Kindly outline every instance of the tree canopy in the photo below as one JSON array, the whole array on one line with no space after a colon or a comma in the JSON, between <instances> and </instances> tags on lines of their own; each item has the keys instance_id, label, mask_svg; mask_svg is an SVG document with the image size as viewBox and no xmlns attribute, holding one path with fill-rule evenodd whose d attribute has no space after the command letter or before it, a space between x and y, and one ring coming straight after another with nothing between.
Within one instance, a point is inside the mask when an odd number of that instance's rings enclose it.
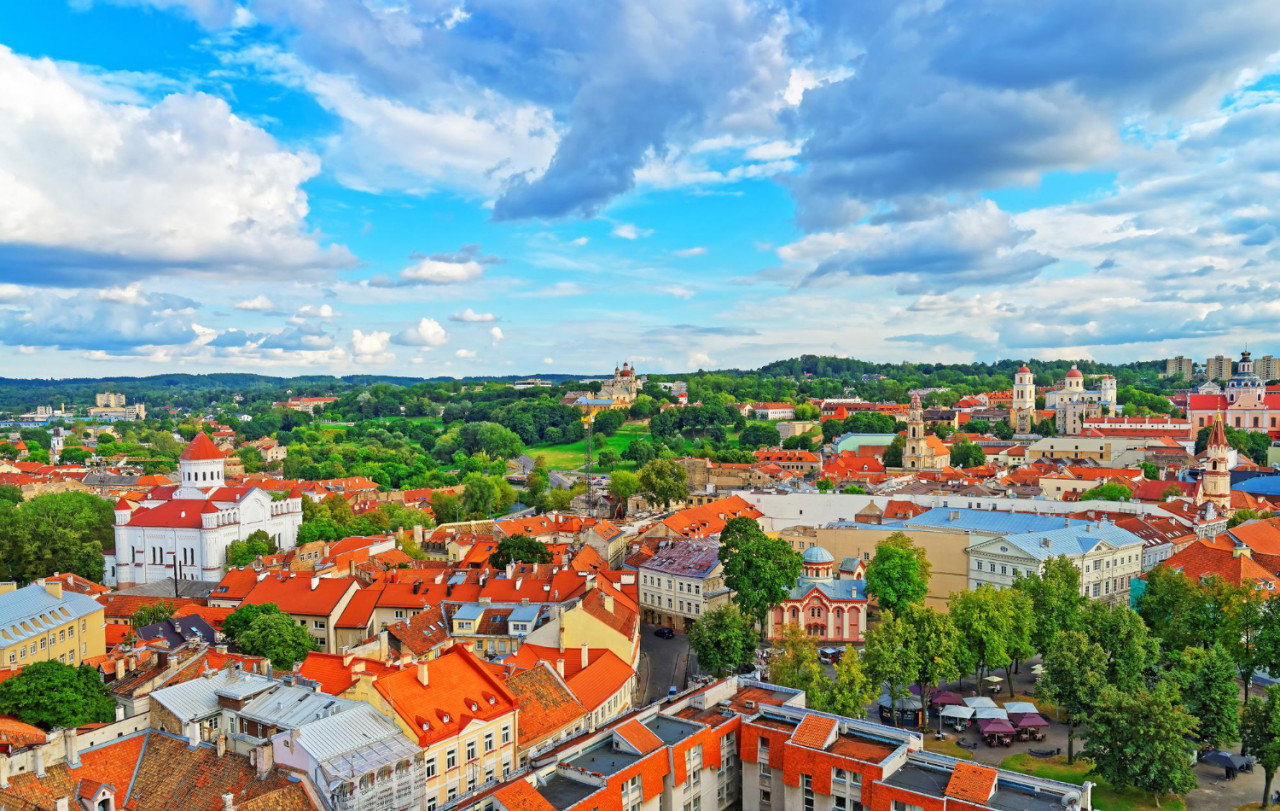
<instances>
[{"instance_id":1,"label":"tree canopy","mask_svg":"<svg viewBox=\"0 0 1280 811\"><path fill-rule=\"evenodd\" d=\"M1196 719L1177 703L1176 691L1162 684L1149 691L1145 686L1133 691L1123 691L1109 685L1101 690L1087 716L1088 731L1082 755L1093 761L1093 772L1103 777L1118 791L1133 787L1152 795L1158 805L1161 795L1187 793L1198 786L1185 738L1197 728Z\"/></svg>"},{"instance_id":2,"label":"tree canopy","mask_svg":"<svg viewBox=\"0 0 1280 811\"><path fill-rule=\"evenodd\" d=\"M722 563L725 586L735 591L733 600L740 610L767 634L768 613L786 598L802 572L802 557L785 540L767 537L753 518L743 516L729 520L720 535L719 559Z\"/></svg>"},{"instance_id":3,"label":"tree canopy","mask_svg":"<svg viewBox=\"0 0 1280 811\"><path fill-rule=\"evenodd\" d=\"M669 508L671 504L681 502L688 498L687 479L687 472L684 467L674 460L666 459L654 459L640 468L637 478L640 489L650 504L664 510Z\"/></svg>"},{"instance_id":4,"label":"tree canopy","mask_svg":"<svg viewBox=\"0 0 1280 811\"><path fill-rule=\"evenodd\" d=\"M928 586L931 575L931 565L924 553L909 536L899 531L893 533L877 545L875 554L866 569L866 587L868 594L874 596L880 608L900 614L908 605L922 604L928 592Z\"/></svg>"},{"instance_id":5,"label":"tree canopy","mask_svg":"<svg viewBox=\"0 0 1280 811\"><path fill-rule=\"evenodd\" d=\"M36 663L26 667L18 674L0 683L0 713L14 716L25 723L34 725L46 730L79 727L87 724L109 722L114 719L115 703L97 671L86 664L76 667L50 660Z\"/></svg>"},{"instance_id":6,"label":"tree canopy","mask_svg":"<svg viewBox=\"0 0 1280 811\"><path fill-rule=\"evenodd\" d=\"M246 629L240 632L237 640L240 648L246 653L267 658L278 669L290 669L305 658L308 652L315 649L315 643L307 629L297 624L291 616L276 611L264 613L253 620Z\"/></svg>"},{"instance_id":7,"label":"tree canopy","mask_svg":"<svg viewBox=\"0 0 1280 811\"><path fill-rule=\"evenodd\" d=\"M489 565L498 569L503 569L511 562L530 563L547 563L552 561L552 555L546 544L527 535L517 534L500 540L495 551L489 556Z\"/></svg>"},{"instance_id":8,"label":"tree canopy","mask_svg":"<svg viewBox=\"0 0 1280 811\"><path fill-rule=\"evenodd\" d=\"M735 605L729 604L708 612L699 617L689 632L689 644L698 657L699 667L720 677L752 663L760 636L755 632L752 620L741 613Z\"/></svg>"}]
</instances>

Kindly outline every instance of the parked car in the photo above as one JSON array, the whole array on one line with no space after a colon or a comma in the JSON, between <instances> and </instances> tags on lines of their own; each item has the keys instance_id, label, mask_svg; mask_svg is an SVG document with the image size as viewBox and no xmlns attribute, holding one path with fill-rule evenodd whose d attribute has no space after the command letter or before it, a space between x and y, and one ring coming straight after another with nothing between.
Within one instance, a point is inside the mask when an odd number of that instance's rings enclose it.
<instances>
[{"instance_id":1,"label":"parked car","mask_svg":"<svg viewBox=\"0 0 1280 811\"><path fill-rule=\"evenodd\" d=\"M674 630L669 627L660 627L654 632L656 637L666 639L670 639L674 638L675 634Z\"/></svg>"},{"instance_id":2,"label":"parked car","mask_svg":"<svg viewBox=\"0 0 1280 811\"><path fill-rule=\"evenodd\" d=\"M673 685L669 687L668 698L674 698L678 693L678 688Z\"/></svg>"}]
</instances>

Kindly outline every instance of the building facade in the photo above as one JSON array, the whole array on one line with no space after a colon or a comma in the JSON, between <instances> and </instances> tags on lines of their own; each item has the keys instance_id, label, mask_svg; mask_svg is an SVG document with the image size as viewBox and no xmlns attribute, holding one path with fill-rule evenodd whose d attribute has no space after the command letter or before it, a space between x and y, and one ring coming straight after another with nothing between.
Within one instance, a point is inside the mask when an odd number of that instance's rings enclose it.
<instances>
[{"instance_id":1,"label":"building facade","mask_svg":"<svg viewBox=\"0 0 1280 811\"><path fill-rule=\"evenodd\" d=\"M46 578L20 589L14 582L0 583L0 659L8 668L21 667L43 661L56 661L71 665L78 665L90 658L105 654L104 623L104 607L87 595L64 590L60 582Z\"/></svg>"},{"instance_id":2,"label":"building facade","mask_svg":"<svg viewBox=\"0 0 1280 811\"><path fill-rule=\"evenodd\" d=\"M862 642L866 628L867 599L864 580L856 579L835 579L834 572L835 561L833 555L821 546L812 546L803 552L803 573L787 597L773 610L770 634L775 639L783 636L788 625L802 627L806 634L820 642Z\"/></svg>"},{"instance_id":3,"label":"building facade","mask_svg":"<svg viewBox=\"0 0 1280 811\"><path fill-rule=\"evenodd\" d=\"M1212 425L1219 417L1226 426L1238 430L1267 433L1280 439L1280 392L1269 392L1263 379L1255 373L1254 364L1249 352L1244 351L1237 370L1224 387L1207 393L1196 393L1188 395L1187 414L1193 432Z\"/></svg>"},{"instance_id":4,"label":"building facade","mask_svg":"<svg viewBox=\"0 0 1280 811\"><path fill-rule=\"evenodd\" d=\"M1068 525L1060 529L1013 534L977 541L968 548L970 563L969 588L991 586L999 589L1010 588L1018 578L1041 572L1045 561L1052 557L1065 556L1080 572L1082 596L1128 605L1130 580L1142 574L1144 543L1141 538L1106 521L1094 523L1066 519Z\"/></svg>"},{"instance_id":5,"label":"building facade","mask_svg":"<svg viewBox=\"0 0 1280 811\"><path fill-rule=\"evenodd\" d=\"M719 554L719 542L710 540L673 541L640 566L640 607L643 621L687 632L703 614L728 602L730 593L724 586Z\"/></svg>"},{"instance_id":6,"label":"building facade","mask_svg":"<svg viewBox=\"0 0 1280 811\"><path fill-rule=\"evenodd\" d=\"M201 431L184 450L179 461L180 483L176 486L153 487L136 507L123 499L115 507L115 554L107 557L105 584L127 587L169 578L217 582L223 577L227 546L259 530L265 532L282 552L294 547L302 517L301 494L293 490L280 500L256 487L228 487L225 483L225 454Z\"/></svg>"}]
</instances>

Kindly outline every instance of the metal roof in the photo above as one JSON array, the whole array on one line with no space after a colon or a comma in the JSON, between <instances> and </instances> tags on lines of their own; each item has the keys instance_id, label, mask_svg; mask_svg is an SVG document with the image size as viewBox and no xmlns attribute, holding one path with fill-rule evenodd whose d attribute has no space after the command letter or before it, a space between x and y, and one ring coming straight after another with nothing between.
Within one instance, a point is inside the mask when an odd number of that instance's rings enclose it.
<instances>
[{"instance_id":1,"label":"metal roof","mask_svg":"<svg viewBox=\"0 0 1280 811\"><path fill-rule=\"evenodd\" d=\"M0 647L33 638L42 637L54 629L73 621L103 610L103 605L87 595L64 590L61 598L55 598L38 582L0 596Z\"/></svg>"},{"instance_id":2,"label":"metal roof","mask_svg":"<svg viewBox=\"0 0 1280 811\"><path fill-rule=\"evenodd\" d=\"M238 713L243 717L283 729L299 728L306 724L363 706L369 706L361 702L346 700L307 688L281 684L277 689L251 699Z\"/></svg>"},{"instance_id":3,"label":"metal roof","mask_svg":"<svg viewBox=\"0 0 1280 811\"><path fill-rule=\"evenodd\" d=\"M931 509L905 522L908 527L958 531L992 535L1010 535L1063 529L1067 527L1082 526L1088 522L1061 517L999 511L963 509L941 507Z\"/></svg>"},{"instance_id":4,"label":"metal roof","mask_svg":"<svg viewBox=\"0 0 1280 811\"><path fill-rule=\"evenodd\" d=\"M230 683L236 683L239 691L249 690L249 694L269 688L275 682L265 677L232 669L227 669L151 692L151 699L157 701L181 720L186 721L204 718L219 711L218 695Z\"/></svg>"},{"instance_id":5,"label":"metal roof","mask_svg":"<svg viewBox=\"0 0 1280 811\"><path fill-rule=\"evenodd\" d=\"M1061 555L1073 556L1086 554L1102 543L1119 548L1144 545L1144 541L1135 534L1108 522L1101 522L1042 532L1031 532L1006 536L1001 540L1015 546L1028 555L1038 560L1044 560Z\"/></svg>"},{"instance_id":6,"label":"metal roof","mask_svg":"<svg viewBox=\"0 0 1280 811\"><path fill-rule=\"evenodd\" d=\"M362 704L342 714L316 720L299 727L297 735L299 745L316 761L331 780L349 780L374 771L383 766L414 757L420 750L401 733L398 726L368 704Z\"/></svg>"},{"instance_id":7,"label":"metal roof","mask_svg":"<svg viewBox=\"0 0 1280 811\"><path fill-rule=\"evenodd\" d=\"M486 607L473 603L468 603L460 606L453 612L453 619L472 620L478 620L484 612Z\"/></svg>"}]
</instances>

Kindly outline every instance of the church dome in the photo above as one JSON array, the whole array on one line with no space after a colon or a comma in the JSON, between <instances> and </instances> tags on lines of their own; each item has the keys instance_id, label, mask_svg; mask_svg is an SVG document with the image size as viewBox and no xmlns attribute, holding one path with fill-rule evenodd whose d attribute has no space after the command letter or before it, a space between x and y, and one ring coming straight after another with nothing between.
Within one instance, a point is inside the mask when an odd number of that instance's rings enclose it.
<instances>
[{"instance_id":1,"label":"church dome","mask_svg":"<svg viewBox=\"0 0 1280 811\"><path fill-rule=\"evenodd\" d=\"M1073 364L1072 368L1067 372L1066 377L1069 378L1082 378L1083 374L1079 371L1075 364Z\"/></svg>"},{"instance_id":2,"label":"church dome","mask_svg":"<svg viewBox=\"0 0 1280 811\"><path fill-rule=\"evenodd\" d=\"M1016 371L1020 374L1030 373L1031 370L1029 368L1025 363Z\"/></svg>"},{"instance_id":3,"label":"church dome","mask_svg":"<svg viewBox=\"0 0 1280 811\"><path fill-rule=\"evenodd\" d=\"M803 554L803 562L806 564L825 564L834 563L834 558L828 551L821 547L815 546L806 550Z\"/></svg>"}]
</instances>

